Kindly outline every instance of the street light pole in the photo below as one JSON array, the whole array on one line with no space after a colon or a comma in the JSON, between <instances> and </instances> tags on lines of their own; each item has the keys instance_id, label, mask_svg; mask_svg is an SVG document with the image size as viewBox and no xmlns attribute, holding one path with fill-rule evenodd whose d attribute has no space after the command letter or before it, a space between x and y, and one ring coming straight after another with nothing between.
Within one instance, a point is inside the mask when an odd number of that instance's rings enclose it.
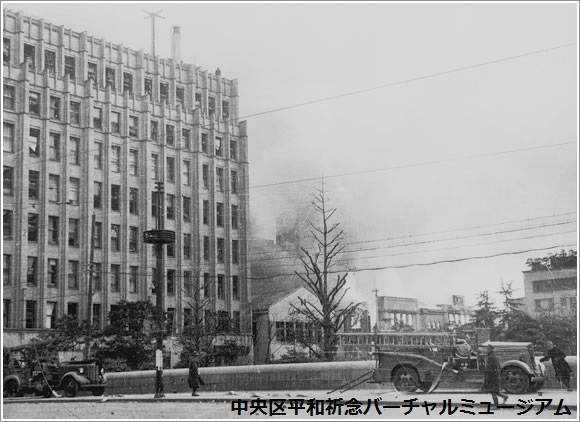
<instances>
[{"instance_id":1,"label":"street light pole","mask_svg":"<svg viewBox=\"0 0 580 422\"><path fill-rule=\"evenodd\" d=\"M91 223L90 240L89 266L87 301L87 331L85 343L85 359L88 359L90 355L90 350L92 339L92 307L93 285L93 271L94 249L94 238L96 221L96 217L93 211Z\"/></svg>"},{"instance_id":2,"label":"street light pole","mask_svg":"<svg viewBox=\"0 0 580 422\"><path fill-rule=\"evenodd\" d=\"M165 328L164 319L163 286L164 288L163 277L163 243L158 242L155 246L156 250L157 262L156 304L157 308L157 329L156 352L156 389L155 398L160 398L165 397L163 390L163 359L162 355L164 330ZM160 231L164 228L163 212L164 206L163 207L164 191L163 182L156 182L158 206L157 211L157 230Z\"/></svg>"}]
</instances>

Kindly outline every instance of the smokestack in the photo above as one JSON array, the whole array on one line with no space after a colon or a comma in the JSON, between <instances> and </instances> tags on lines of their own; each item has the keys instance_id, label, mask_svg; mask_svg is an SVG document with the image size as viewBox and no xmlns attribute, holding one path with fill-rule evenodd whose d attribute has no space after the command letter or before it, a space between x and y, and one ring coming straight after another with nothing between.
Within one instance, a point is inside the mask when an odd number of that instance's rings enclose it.
<instances>
[{"instance_id":1,"label":"smokestack","mask_svg":"<svg viewBox=\"0 0 580 422\"><path fill-rule=\"evenodd\" d=\"M177 62L181 61L181 34L180 27L178 26L173 26L172 29L171 48L172 54L171 58Z\"/></svg>"}]
</instances>

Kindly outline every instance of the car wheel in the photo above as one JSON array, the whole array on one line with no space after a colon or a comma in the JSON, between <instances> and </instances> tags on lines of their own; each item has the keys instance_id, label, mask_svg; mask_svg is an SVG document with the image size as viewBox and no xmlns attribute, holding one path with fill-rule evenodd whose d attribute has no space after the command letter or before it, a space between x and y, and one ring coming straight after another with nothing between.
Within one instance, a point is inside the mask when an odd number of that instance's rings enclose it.
<instances>
[{"instance_id":1,"label":"car wheel","mask_svg":"<svg viewBox=\"0 0 580 422\"><path fill-rule=\"evenodd\" d=\"M412 367L400 366L394 372L392 378L394 388L398 391L411 392L415 392L421 384L418 372Z\"/></svg>"},{"instance_id":2,"label":"car wheel","mask_svg":"<svg viewBox=\"0 0 580 422\"><path fill-rule=\"evenodd\" d=\"M522 369L518 367L514 366L508 366L502 370L502 384L505 389L508 393L514 394L518 394L525 393L528 389L530 382L528 374Z\"/></svg>"},{"instance_id":3,"label":"car wheel","mask_svg":"<svg viewBox=\"0 0 580 422\"><path fill-rule=\"evenodd\" d=\"M66 397L75 397L78 391L79 387L77 382L74 378L70 377L65 380L64 387L64 393Z\"/></svg>"},{"instance_id":4,"label":"car wheel","mask_svg":"<svg viewBox=\"0 0 580 422\"><path fill-rule=\"evenodd\" d=\"M4 384L4 388L3 397L5 397L12 398L21 396L24 395L20 393L19 389L18 382L12 379L13 380L9 380Z\"/></svg>"},{"instance_id":5,"label":"car wheel","mask_svg":"<svg viewBox=\"0 0 580 422\"><path fill-rule=\"evenodd\" d=\"M100 396L104 394L105 388L103 387L99 387L97 388L93 388L91 391L93 396Z\"/></svg>"}]
</instances>

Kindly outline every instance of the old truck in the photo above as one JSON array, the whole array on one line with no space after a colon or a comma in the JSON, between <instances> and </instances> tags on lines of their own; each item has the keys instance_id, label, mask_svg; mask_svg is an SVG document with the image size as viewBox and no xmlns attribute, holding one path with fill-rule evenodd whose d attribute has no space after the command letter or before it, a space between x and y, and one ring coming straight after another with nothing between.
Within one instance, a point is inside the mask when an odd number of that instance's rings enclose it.
<instances>
[{"instance_id":1,"label":"old truck","mask_svg":"<svg viewBox=\"0 0 580 422\"><path fill-rule=\"evenodd\" d=\"M40 343L32 343L26 345L4 349L3 372L3 394L4 398L18 397L28 394L34 394L38 396L50 397L52 395L60 397L62 391L66 397L75 397L79 391L91 391L93 395L103 395L106 385L105 370L97 359L63 361L51 360L38 351L44 345Z\"/></svg>"}]
</instances>

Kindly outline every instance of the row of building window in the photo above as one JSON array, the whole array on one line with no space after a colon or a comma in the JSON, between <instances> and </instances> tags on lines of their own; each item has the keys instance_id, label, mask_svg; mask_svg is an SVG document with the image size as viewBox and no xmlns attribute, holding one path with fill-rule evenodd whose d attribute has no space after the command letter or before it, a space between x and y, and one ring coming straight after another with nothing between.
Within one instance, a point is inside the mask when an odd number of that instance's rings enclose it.
<instances>
[{"instance_id":1,"label":"row of building window","mask_svg":"<svg viewBox=\"0 0 580 422\"><path fill-rule=\"evenodd\" d=\"M44 53L44 66L43 70L52 76L56 75L56 52L45 48ZM63 77L68 76L71 80L75 80L77 75L76 57L72 56L64 56L64 62ZM31 71L36 71L36 49L34 45L24 43L24 61L28 61L28 66ZM107 66L104 73L105 79L105 86L115 93L117 89L117 74L116 69ZM134 93L134 75L130 72L122 72L122 93L127 92L131 97ZM95 62L88 61L87 66L87 80L92 80L94 84L98 87L100 82L98 64ZM161 102L166 102L170 100L169 89L169 82L160 81L158 87L158 97ZM142 94L154 98L155 94L153 88L153 79L145 76ZM4 38L3 55L4 59L3 63L10 63L11 55L11 40L8 38ZM175 88L175 102L184 106L185 102L185 88L177 85ZM230 103L226 100L222 100L221 105L221 115L224 120L230 117ZM207 110L209 114L216 114L216 100L213 96L208 96ZM196 91L194 100L196 108L200 109L202 105L202 94Z\"/></svg>"},{"instance_id":2,"label":"row of building window","mask_svg":"<svg viewBox=\"0 0 580 422\"><path fill-rule=\"evenodd\" d=\"M555 312L555 302L554 298L545 298L543 299L535 299L534 301L535 313L542 313ZM577 299L574 295L570 297L560 297L559 310L562 313L569 313L576 314L577 308Z\"/></svg>"}]
</instances>

